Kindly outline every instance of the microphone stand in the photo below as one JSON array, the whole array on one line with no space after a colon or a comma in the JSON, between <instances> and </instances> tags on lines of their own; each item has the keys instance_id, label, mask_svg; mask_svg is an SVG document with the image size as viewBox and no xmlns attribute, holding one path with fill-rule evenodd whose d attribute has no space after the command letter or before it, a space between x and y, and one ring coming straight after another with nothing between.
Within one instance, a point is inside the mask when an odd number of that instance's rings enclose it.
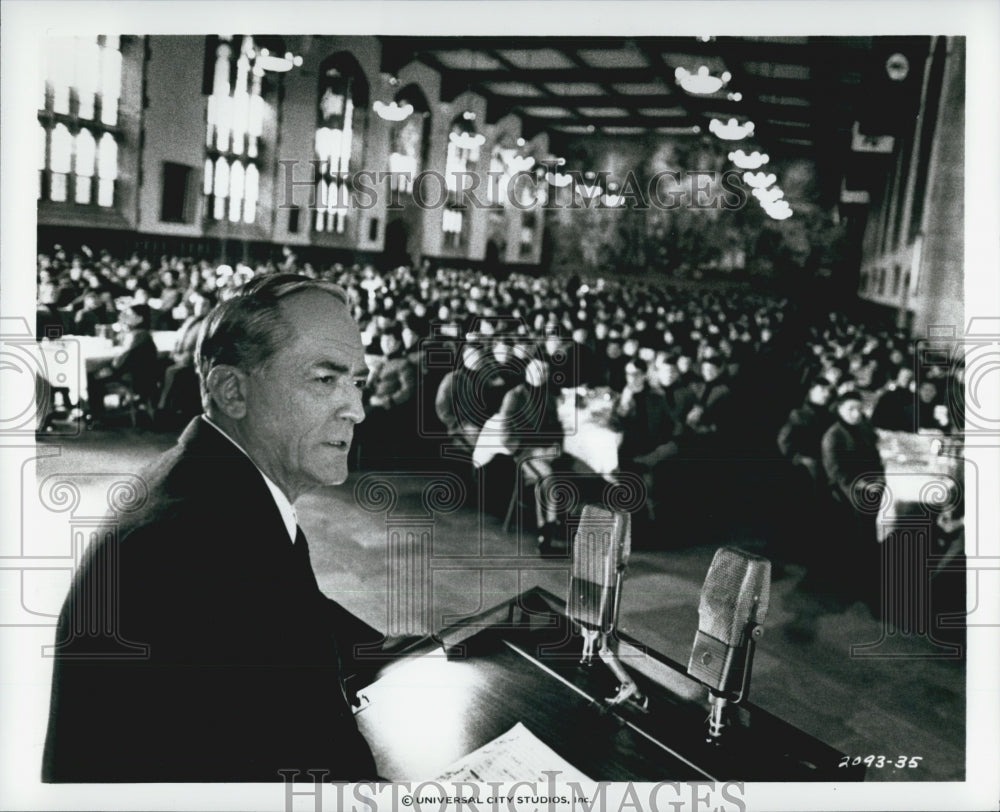
<instances>
[{"instance_id":1,"label":"microphone stand","mask_svg":"<svg viewBox=\"0 0 1000 812\"><path fill-rule=\"evenodd\" d=\"M710 688L710 713L708 719L708 737L706 741L711 744L719 744L726 723L725 718L725 709L729 703L738 704L746 700L749 690L753 658L756 642L763 634L763 626L751 622L747 627L745 635L746 642L742 663L742 677L739 690L735 696Z\"/></svg>"},{"instance_id":2,"label":"microphone stand","mask_svg":"<svg viewBox=\"0 0 1000 812\"><path fill-rule=\"evenodd\" d=\"M644 712L648 710L648 697L643 694L624 668L615 652L608 643L608 634L616 628L620 605L622 574L620 569L616 576L615 601L607 633L597 628L581 625L581 635L583 639L583 650L580 663L588 666L592 664L594 649L598 647L598 655L619 681L619 685L614 696L605 699L609 706L616 706L628 702Z\"/></svg>"}]
</instances>

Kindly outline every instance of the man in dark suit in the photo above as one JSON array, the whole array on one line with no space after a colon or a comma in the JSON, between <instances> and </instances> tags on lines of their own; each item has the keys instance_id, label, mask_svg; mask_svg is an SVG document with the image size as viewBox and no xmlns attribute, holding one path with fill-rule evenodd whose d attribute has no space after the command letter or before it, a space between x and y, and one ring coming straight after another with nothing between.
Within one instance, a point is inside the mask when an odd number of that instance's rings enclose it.
<instances>
[{"instance_id":1,"label":"man in dark suit","mask_svg":"<svg viewBox=\"0 0 1000 812\"><path fill-rule=\"evenodd\" d=\"M863 412L861 397L856 391L847 391L838 396L835 406L837 419L824 434L822 441L822 461L832 498L829 523L831 528L839 537L825 558L824 577L875 606L879 595L879 546L877 536L877 516L885 486L885 473L878 447L877 433Z\"/></svg>"},{"instance_id":2,"label":"man in dark suit","mask_svg":"<svg viewBox=\"0 0 1000 812\"><path fill-rule=\"evenodd\" d=\"M344 482L354 425L364 418L360 391L367 376L359 333L340 288L302 277L283 274L260 279L210 313L197 352L205 415L192 420L176 445L142 475L147 493L91 544L76 575L58 623L49 725L43 760L43 780L50 782L173 782L282 781L282 770L298 771L297 780L356 780L376 777L373 758L356 725L343 684L340 654L351 655L354 641L341 632L352 616L320 592L292 503L305 491Z\"/></svg>"},{"instance_id":3,"label":"man in dark suit","mask_svg":"<svg viewBox=\"0 0 1000 812\"><path fill-rule=\"evenodd\" d=\"M99 425L105 416L104 398L109 385L115 382L124 382L131 388L135 395L144 400L152 399L156 393L160 376L158 360L158 351L150 331L151 321L151 312L148 305L135 303L122 312L121 321L126 330L121 351L106 364L88 372L88 398L90 417L94 425Z\"/></svg>"}]
</instances>

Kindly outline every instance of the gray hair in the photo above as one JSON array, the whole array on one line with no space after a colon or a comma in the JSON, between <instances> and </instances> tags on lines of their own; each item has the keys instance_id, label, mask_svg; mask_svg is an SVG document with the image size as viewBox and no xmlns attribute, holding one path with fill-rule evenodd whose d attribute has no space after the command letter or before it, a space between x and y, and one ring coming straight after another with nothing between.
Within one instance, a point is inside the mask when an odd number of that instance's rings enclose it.
<instances>
[{"instance_id":1,"label":"gray hair","mask_svg":"<svg viewBox=\"0 0 1000 812\"><path fill-rule=\"evenodd\" d=\"M279 305L282 299L301 292L318 291L330 294L345 305L349 304L348 296L344 289L330 282L293 274L284 273L259 277L244 285L237 295L221 303L211 310L202 323L199 333L196 354L197 371L200 382L203 405L208 410L209 398L206 383L209 373L217 365L231 365L248 372L256 370L265 364L291 336L291 331L282 318Z\"/></svg>"}]
</instances>

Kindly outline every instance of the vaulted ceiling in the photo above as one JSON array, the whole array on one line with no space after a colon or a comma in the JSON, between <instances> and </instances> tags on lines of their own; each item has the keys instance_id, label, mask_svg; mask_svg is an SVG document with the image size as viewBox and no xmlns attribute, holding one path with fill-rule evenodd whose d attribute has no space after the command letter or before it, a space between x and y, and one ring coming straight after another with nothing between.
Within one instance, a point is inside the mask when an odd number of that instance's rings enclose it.
<instances>
[{"instance_id":1,"label":"vaulted ceiling","mask_svg":"<svg viewBox=\"0 0 1000 812\"><path fill-rule=\"evenodd\" d=\"M807 157L815 160L827 190L838 188L850 156L852 127L856 121L882 119L913 107L913 87L919 88L929 37L508 37L468 36L460 37L383 37L383 71L393 74L414 59L440 72L442 101L450 101L469 89L485 99L490 124L512 112L521 118L526 138L546 130L555 151L569 140L592 134L618 136L677 135L707 133L712 118L755 122L754 137L735 146L761 147L774 158ZM716 77L726 70L733 76L726 86L712 95L693 95L681 89L674 76L677 67L694 72L704 64ZM885 65L889 54L901 52L908 56L906 107L886 92Z\"/></svg>"}]
</instances>

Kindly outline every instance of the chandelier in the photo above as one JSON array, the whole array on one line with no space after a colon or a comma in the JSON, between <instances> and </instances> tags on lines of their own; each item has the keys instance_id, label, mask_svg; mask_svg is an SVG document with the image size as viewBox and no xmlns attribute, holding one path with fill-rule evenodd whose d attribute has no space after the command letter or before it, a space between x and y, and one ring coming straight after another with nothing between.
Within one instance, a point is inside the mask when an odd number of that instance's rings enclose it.
<instances>
[{"instance_id":1,"label":"chandelier","mask_svg":"<svg viewBox=\"0 0 1000 812\"><path fill-rule=\"evenodd\" d=\"M743 175L744 182L749 186L756 189L765 189L775 183L777 179L773 173L767 174L760 172L745 172Z\"/></svg>"},{"instance_id":2,"label":"chandelier","mask_svg":"<svg viewBox=\"0 0 1000 812\"><path fill-rule=\"evenodd\" d=\"M731 75L728 71L724 72L718 77L710 75L709 67L702 65L695 74L682 67L675 68L675 77L678 84L688 93L699 95L707 95L717 92L730 81Z\"/></svg>"},{"instance_id":3,"label":"chandelier","mask_svg":"<svg viewBox=\"0 0 1000 812\"><path fill-rule=\"evenodd\" d=\"M401 106L395 101L386 104L377 99L374 103L373 108L377 115L384 120L392 122L399 122L405 120L414 112L414 108L410 103L404 102Z\"/></svg>"},{"instance_id":4,"label":"chandelier","mask_svg":"<svg viewBox=\"0 0 1000 812\"><path fill-rule=\"evenodd\" d=\"M755 151L748 155L741 150L729 153L728 157L738 168L748 170L754 170L758 169L763 165L769 162L769 157L766 153L762 153Z\"/></svg>"},{"instance_id":5,"label":"chandelier","mask_svg":"<svg viewBox=\"0 0 1000 812\"><path fill-rule=\"evenodd\" d=\"M724 124L717 119L713 118L710 123L709 127L710 131L723 140L741 140L754 132L754 124L751 120L742 125L734 118L729 119L728 123Z\"/></svg>"}]
</instances>

